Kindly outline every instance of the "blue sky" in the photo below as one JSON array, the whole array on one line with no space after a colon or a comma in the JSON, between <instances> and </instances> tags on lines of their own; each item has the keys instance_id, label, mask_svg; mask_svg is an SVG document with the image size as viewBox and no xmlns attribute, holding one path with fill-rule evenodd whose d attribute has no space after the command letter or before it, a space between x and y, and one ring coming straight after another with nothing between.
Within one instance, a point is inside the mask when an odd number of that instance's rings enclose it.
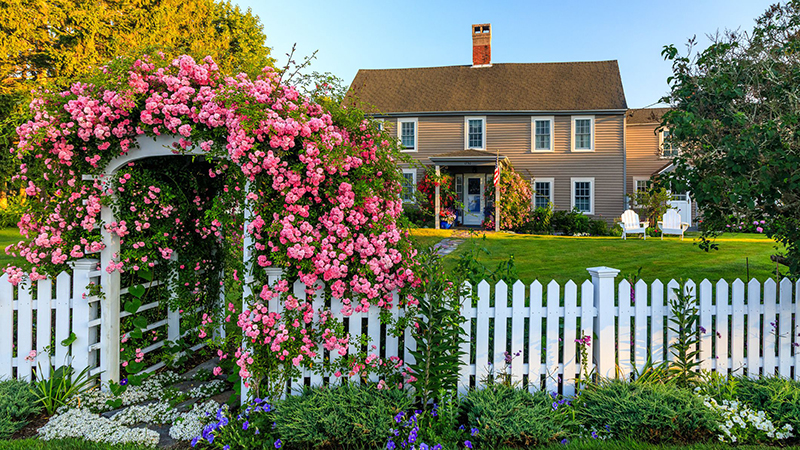
<instances>
[{"instance_id":1,"label":"blue sky","mask_svg":"<svg viewBox=\"0 0 800 450\"><path fill-rule=\"evenodd\" d=\"M359 69L421 67L471 64L471 23L492 23L492 59L493 63L514 62L521 63L602 60L618 60L629 107L645 107L657 101L667 90L666 78L671 74L670 66L660 55L663 45L673 43L683 48L688 38L697 34L701 44L706 44L705 35L719 30L740 28L751 30L755 19L774 1L770 0L619 1L440 1L282 1L234 0L242 7L251 7L263 23L267 41L280 65L285 64L287 53L296 42L298 55L309 55L316 50L320 51L310 70L330 72L350 83Z\"/></svg>"}]
</instances>

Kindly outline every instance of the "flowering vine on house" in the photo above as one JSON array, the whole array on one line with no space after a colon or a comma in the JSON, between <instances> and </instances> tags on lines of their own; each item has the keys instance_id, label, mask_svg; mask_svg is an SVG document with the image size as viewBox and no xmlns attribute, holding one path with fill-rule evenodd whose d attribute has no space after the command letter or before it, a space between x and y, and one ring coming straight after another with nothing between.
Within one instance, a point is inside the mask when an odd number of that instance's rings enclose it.
<instances>
[{"instance_id":1,"label":"flowering vine on house","mask_svg":"<svg viewBox=\"0 0 800 450\"><path fill-rule=\"evenodd\" d=\"M394 163L400 157L394 140L367 121L358 111L318 104L281 83L279 73L268 67L254 80L244 74L225 78L210 57L198 63L186 55L172 61L146 56L134 61L119 59L103 68L96 77L60 93L41 92L31 103L32 120L18 128L19 140L15 153L21 164L17 177L27 185L26 193L35 200L18 225L27 239L8 250L25 258L25 266L5 269L15 284L27 273L34 280L66 270L69 262L103 249L102 230L120 237L121 251L105 269L133 280L144 272L153 272L161 279L175 278L176 303L169 306L180 310L203 305L201 337L221 322L238 324L239 335L220 345L219 356L226 361L236 361L239 375L257 386L267 375L280 371L287 377L323 358L317 348L344 354L350 341L341 324L332 319L330 311L314 311L311 302L295 296L290 287L297 278L311 287L323 281L329 294L340 302L345 316L375 307L386 310L415 300L405 293L417 284L413 251L396 222L402 210L400 177ZM185 155L192 149L201 149L206 158L183 156L146 159L133 162L106 177L106 165L115 157L136 150L138 141L166 134L176 136L175 155ZM240 301L230 301L213 311L220 285L229 293L239 292L245 286L250 288L249 308L242 310ZM271 287L267 282L267 268L283 268L282 280ZM103 223L100 213L104 204L115 212L114 222ZM242 262L244 236L250 237L252 259ZM268 306L275 301L284 304L281 314ZM375 356L367 355L370 365L381 365ZM364 364L349 359L350 370ZM398 289L401 294L396 302L391 294ZM252 216L245 227L245 210ZM311 300L316 286L306 292Z\"/></svg>"}]
</instances>

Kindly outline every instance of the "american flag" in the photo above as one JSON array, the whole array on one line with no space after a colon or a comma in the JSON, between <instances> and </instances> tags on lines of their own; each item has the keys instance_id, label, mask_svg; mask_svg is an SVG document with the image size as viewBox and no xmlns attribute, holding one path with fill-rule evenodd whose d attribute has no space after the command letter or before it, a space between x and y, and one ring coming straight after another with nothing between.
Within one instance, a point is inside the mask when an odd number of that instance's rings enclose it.
<instances>
[{"instance_id":1,"label":"american flag","mask_svg":"<svg viewBox=\"0 0 800 450\"><path fill-rule=\"evenodd\" d=\"M497 187L500 181L500 172L499 159L499 155L496 161L496 165L494 171L494 186Z\"/></svg>"}]
</instances>

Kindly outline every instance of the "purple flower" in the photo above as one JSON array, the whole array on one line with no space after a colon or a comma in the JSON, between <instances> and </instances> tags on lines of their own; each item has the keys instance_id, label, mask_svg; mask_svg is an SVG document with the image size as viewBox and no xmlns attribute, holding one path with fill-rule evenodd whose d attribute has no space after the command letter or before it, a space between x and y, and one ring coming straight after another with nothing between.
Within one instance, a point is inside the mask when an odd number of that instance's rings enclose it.
<instances>
[{"instance_id":1,"label":"purple flower","mask_svg":"<svg viewBox=\"0 0 800 450\"><path fill-rule=\"evenodd\" d=\"M191 447L195 447L197 444L200 437L198 436L199 437L194 437L191 441Z\"/></svg>"},{"instance_id":2,"label":"purple flower","mask_svg":"<svg viewBox=\"0 0 800 450\"><path fill-rule=\"evenodd\" d=\"M699 326L699 330L701 334L703 334L707 333L707 331L703 326Z\"/></svg>"},{"instance_id":3,"label":"purple flower","mask_svg":"<svg viewBox=\"0 0 800 450\"><path fill-rule=\"evenodd\" d=\"M567 443L569 442L568 439L564 438L560 443L563 445L569 444Z\"/></svg>"},{"instance_id":4,"label":"purple flower","mask_svg":"<svg viewBox=\"0 0 800 450\"><path fill-rule=\"evenodd\" d=\"M128 384L128 380L127 378L123 378L119 383L120 386L124 386Z\"/></svg>"},{"instance_id":5,"label":"purple flower","mask_svg":"<svg viewBox=\"0 0 800 450\"><path fill-rule=\"evenodd\" d=\"M274 444L274 446L276 449L280 449L282 447L282 443L281 439L277 439Z\"/></svg>"},{"instance_id":6,"label":"purple flower","mask_svg":"<svg viewBox=\"0 0 800 450\"><path fill-rule=\"evenodd\" d=\"M387 449L390 450L394 450L396 447L395 443L391 440L389 440L387 444Z\"/></svg>"},{"instance_id":7,"label":"purple flower","mask_svg":"<svg viewBox=\"0 0 800 450\"><path fill-rule=\"evenodd\" d=\"M419 450L429 450L429 446L425 443L421 443L419 448L421 449Z\"/></svg>"},{"instance_id":8,"label":"purple flower","mask_svg":"<svg viewBox=\"0 0 800 450\"><path fill-rule=\"evenodd\" d=\"M473 449L473 445L472 445L471 441L467 440L464 442L465 447L469 449Z\"/></svg>"},{"instance_id":9,"label":"purple flower","mask_svg":"<svg viewBox=\"0 0 800 450\"><path fill-rule=\"evenodd\" d=\"M479 430L478 428L471 428L470 433L473 437L478 434Z\"/></svg>"},{"instance_id":10,"label":"purple flower","mask_svg":"<svg viewBox=\"0 0 800 450\"><path fill-rule=\"evenodd\" d=\"M223 448L222 450L230 450L230 445L228 445L226 444Z\"/></svg>"},{"instance_id":11,"label":"purple flower","mask_svg":"<svg viewBox=\"0 0 800 450\"><path fill-rule=\"evenodd\" d=\"M558 405L557 402L553 402L552 405L552 407L554 411L558 409Z\"/></svg>"},{"instance_id":12,"label":"purple flower","mask_svg":"<svg viewBox=\"0 0 800 450\"><path fill-rule=\"evenodd\" d=\"M243 430L247 430L249 426L249 421L246 420L243 424L242 427Z\"/></svg>"},{"instance_id":13,"label":"purple flower","mask_svg":"<svg viewBox=\"0 0 800 450\"><path fill-rule=\"evenodd\" d=\"M591 433L591 437L594 439L598 439L599 436L598 436L597 432L593 430Z\"/></svg>"}]
</instances>

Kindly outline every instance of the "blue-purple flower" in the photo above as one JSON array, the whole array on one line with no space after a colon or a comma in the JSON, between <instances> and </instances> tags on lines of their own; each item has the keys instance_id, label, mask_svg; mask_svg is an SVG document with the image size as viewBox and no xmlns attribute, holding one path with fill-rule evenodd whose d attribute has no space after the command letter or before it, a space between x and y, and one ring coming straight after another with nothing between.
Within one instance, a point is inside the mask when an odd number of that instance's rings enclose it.
<instances>
[{"instance_id":1,"label":"blue-purple flower","mask_svg":"<svg viewBox=\"0 0 800 450\"><path fill-rule=\"evenodd\" d=\"M465 440L464 443L465 447L469 449L473 449L473 445L470 440Z\"/></svg>"},{"instance_id":2,"label":"blue-purple flower","mask_svg":"<svg viewBox=\"0 0 800 450\"><path fill-rule=\"evenodd\" d=\"M282 447L282 443L281 439L277 439L274 444L274 446L276 449L280 449Z\"/></svg>"}]
</instances>

